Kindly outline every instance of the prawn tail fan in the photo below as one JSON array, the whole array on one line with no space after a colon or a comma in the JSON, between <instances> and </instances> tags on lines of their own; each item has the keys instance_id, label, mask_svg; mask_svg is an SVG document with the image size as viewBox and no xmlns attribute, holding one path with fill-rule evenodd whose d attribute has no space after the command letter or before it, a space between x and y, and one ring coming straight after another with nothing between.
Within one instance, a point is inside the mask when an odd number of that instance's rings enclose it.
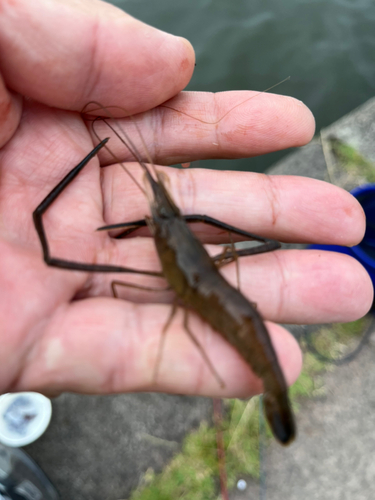
<instances>
[{"instance_id":1,"label":"prawn tail fan","mask_svg":"<svg viewBox=\"0 0 375 500\"><path fill-rule=\"evenodd\" d=\"M286 392L281 392L277 395L269 392L264 393L264 407L267 419L273 433L282 445L289 445L294 439L296 435L296 428L292 410L291 411L289 400Z\"/></svg>"}]
</instances>

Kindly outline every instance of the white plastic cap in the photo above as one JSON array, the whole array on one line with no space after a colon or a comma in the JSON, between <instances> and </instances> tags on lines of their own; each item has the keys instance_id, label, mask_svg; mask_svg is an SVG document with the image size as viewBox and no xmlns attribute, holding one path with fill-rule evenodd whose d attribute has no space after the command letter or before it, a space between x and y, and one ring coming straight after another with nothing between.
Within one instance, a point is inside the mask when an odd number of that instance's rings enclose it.
<instances>
[{"instance_id":1,"label":"white plastic cap","mask_svg":"<svg viewBox=\"0 0 375 500\"><path fill-rule=\"evenodd\" d=\"M36 392L21 392L17 393L8 393L0 396L0 443L10 447L19 447L27 445L35 441L44 433L48 426L52 415L52 407L50 399Z\"/></svg>"}]
</instances>

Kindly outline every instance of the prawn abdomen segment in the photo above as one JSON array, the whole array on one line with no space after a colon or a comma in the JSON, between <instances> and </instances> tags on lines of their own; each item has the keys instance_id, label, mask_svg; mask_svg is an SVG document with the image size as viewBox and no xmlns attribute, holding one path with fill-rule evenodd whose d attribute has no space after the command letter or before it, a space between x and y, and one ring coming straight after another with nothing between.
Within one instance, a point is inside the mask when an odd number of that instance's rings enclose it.
<instances>
[{"instance_id":1,"label":"prawn abdomen segment","mask_svg":"<svg viewBox=\"0 0 375 500\"><path fill-rule=\"evenodd\" d=\"M255 374L263 381L264 389L264 402L267 419L275 437L283 444L288 444L295 438L296 430L294 418L288 395L288 388L268 331L259 313L242 294L223 279L224 283L213 289L211 294L207 295L207 289L204 294L199 294L199 299L194 304L200 303L198 308L195 304L193 309L233 346L251 367Z\"/></svg>"}]
</instances>

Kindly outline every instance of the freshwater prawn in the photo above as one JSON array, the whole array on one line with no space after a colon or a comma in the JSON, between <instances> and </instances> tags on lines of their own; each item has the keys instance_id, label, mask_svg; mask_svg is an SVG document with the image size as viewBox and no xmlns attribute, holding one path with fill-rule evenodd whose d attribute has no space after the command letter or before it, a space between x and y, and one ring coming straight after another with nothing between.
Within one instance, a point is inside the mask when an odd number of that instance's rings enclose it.
<instances>
[{"instance_id":1,"label":"freshwater prawn","mask_svg":"<svg viewBox=\"0 0 375 500\"><path fill-rule=\"evenodd\" d=\"M129 150L144 172L145 190L141 187L148 199L151 215L137 221L104 226L98 230L125 229L118 237L123 237L141 227L147 226L151 232L162 269L161 273L118 266L83 263L54 258L50 254L49 247L43 224L43 214L90 160L104 147L117 159L107 146L108 138L103 140L76 166L71 170L43 200L33 212L33 221L41 243L44 260L47 265L65 269L95 272L116 273L133 273L166 278L169 287L176 295L171 314L163 330L164 335L177 309L177 305L182 304L185 309L184 318L184 328L199 348L217 379L221 382L212 365L188 327L188 311L193 310L216 331L222 335L240 354L258 377L262 379L264 387L264 406L267 419L274 435L283 444L288 444L294 439L296 431L294 418L289 399L287 385L263 319L255 306L236 288L227 282L219 271L220 267L234 261L239 257L272 251L280 247L280 242L260 237L202 214L182 215L167 188L162 174L151 164L151 169L143 160L125 131L120 134L106 120L107 124ZM233 245L214 257L210 257L203 245L188 226L188 222L201 222L259 242L259 246L236 250ZM116 287L120 285L145 288L115 280L112 284L113 294L117 296Z\"/></svg>"}]
</instances>

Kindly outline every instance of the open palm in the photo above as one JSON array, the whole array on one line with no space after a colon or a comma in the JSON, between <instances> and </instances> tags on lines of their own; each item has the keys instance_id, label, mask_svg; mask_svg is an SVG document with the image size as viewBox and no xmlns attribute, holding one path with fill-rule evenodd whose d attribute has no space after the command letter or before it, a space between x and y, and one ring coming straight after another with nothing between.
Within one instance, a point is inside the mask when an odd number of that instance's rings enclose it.
<instances>
[{"instance_id":1,"label":"open palm","mask_svg":"<svg viewBox=\"0 0 375 500\"><path fill-rule=\"evenodd\" d=\"M38 2L6 6L0 22L1 71L4 85L1 90L4 121L0 125L0 212L1 216L0 235L0 391L33 389L50 394L66 390L93 393L145 390L246 396L262 388L258 380L228 345L196 317L190 324L227 386L222 390L183 330L181 315L176 317L169 332L157 381L152 379L161 331L170 311L171 294L124 290L120 301L111 297L110 281L120 276L57 269L45 266L31 216L34 209L63 176L97 144L90 121L84 121L79 111L90 101L98 101L105 106L122 107L134 115L155 162L164 165L214 157L233 158L250 156L306 143L314 133L314 120L304 104L290 98L263 94L245 102L252 93L180 93L190 78L194 63L193 51L187 42L150 28L102 2L51 2L38 9ZM296 177L271 177L249 173L167 169L171 194L184 213L203 213L263 236L287 241L332 243L350 245L359 242L364 232L364 216L357 202L344 191L324 183ZM52 256L79 262L111 264L156 271L160 269L150 236L141 230L139 236L117 241L95 229L101 225L144 218L148 211L146 197L105 151L92 160L46 213L44 219ZM372 286L366 273L357 262L344 255L304 251L281 251L241 259L241 290L257 304L264 317L275 322L318 322L351 320L364 314L372 302ZM270 332L288 381L296 379L301 363L298 347L286 331L274 323L269 323ZM111 136L110 147L142 183L142 174L131 156L102 124L97 123L100 136ZM123 274L120 278L149 286L163 286L163 279ZM198 227L204 242L219 243L226 236ZM119 120L144 152L141 142L129 118ZM232 264L223 270L228 279L235 281L235 270ZM69 33L57 29L60 24L71 27ZM39 45L31 53L30 39Z\"/></svg>"}]
</instances>

